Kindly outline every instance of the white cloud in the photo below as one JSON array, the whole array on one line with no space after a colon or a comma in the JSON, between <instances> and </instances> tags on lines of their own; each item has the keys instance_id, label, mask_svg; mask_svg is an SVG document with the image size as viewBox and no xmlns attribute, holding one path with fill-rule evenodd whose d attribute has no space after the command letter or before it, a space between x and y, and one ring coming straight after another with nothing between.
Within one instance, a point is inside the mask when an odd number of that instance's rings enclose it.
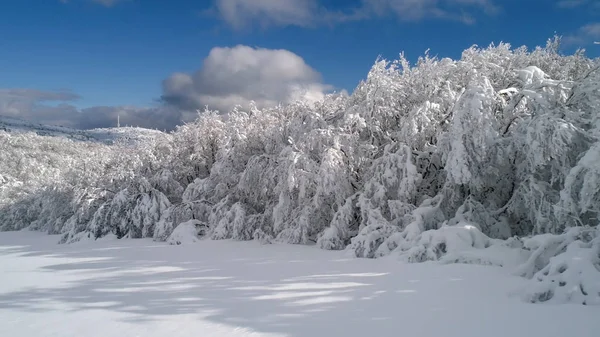
<instances>
[{"instance_id":1,"label":"white cloud","mask_svg":"<svg viewBox=\"0 0 600 337\"><path fill-rule=\"evenodd\" d=\"M594 23L583 26L580 30L586 35L592 37L600 37L600 22L596 23Z\"/></svg>"},{"instance_id":2,"label":"white cloud","mask_svg":"<svg viewBox=\"0 0 600 337\"><path fill-rule=\"evenodd\" d=\"M215 0L214 8L223 21L235 29L241 29L255 24L263 27L272 26L296 26L305 27L368 19L378 17L393 15L404 21L417 21L428 18L456 20L471 24L474 20L469 11L478 10L490 15L497 13L501 9L491 0L362 0L358 6L344 8L340 10L329 9L320 4L318 0Z\"/></svg>"},{"instance_id":3,"label":"white cloud","mask_svg":"<svg viewBox=\"0 0 600 337\"><path fill-rule=\"evenodd\" d=\"M92 1L105 6L110 7L117 3L124 0L92 0Z\"/></svg>"},{"instance_id":4,"label":"white cloud","mask_svg":"<svg viewBox=\"0 0 600 337\"><path fill-rule=\"evenodd\" d=\"M147 108L120 106L100 106L82 109L78 109L70 103L80 97L70 92L60 91L45 91L30 89L0 89L0 115L13 117L38 122L43 124L60 125L76 128L84 129L115 126L119 115L122 126L127 125L170 130L176 125L181 123L182 113L176 109L164 106Z\"/></svg>"},{"instance_id":5,"label":"white cloud","mask_svg":"<svg viewBox=\"0 0 600 337\"><path fill-rule=\"evenodd\" d=\"M0 115L36 120L43 122L53 121L58 124L69 123L72 112L76 109L66 103L75 100L80 97L70 92L65 92L45 91L29 89L0 89ZM55 105L51 104L58 103Z\"/></svg>"},{"instance_id":6,"label":"white cloud","mask_svg":"<svg viewBox=\"0 0 600 337\"><path fill-rule=\"evenodd\" d=\"M217 0L215 6L223 20L231 26L235 28L241 28L247 26L253 21L259 21L261 26L267 26L271 25L282 26L292 25L299 26L308 26L312 24L315 19L315 15L318 9L316 0Z\"/></svg>"},{"instance_id":7,"label":"white cloud","mask_svg":"<svg viewBox=\"0 0 600 337\"><path fill-rule=\"evenodd\" d=\"M556 7L561 9L582 10L587 12L593 15L600 13L600 2L593 0L561 0L556 2Z\"/></svg>"},{"instance_id":8,"label":"white cloud","mask_svg":"<svg viewBox=\"0 0 600 337\"><path fill-rule=\"evenodd\" d=\"M363 0L365 6L371 10L376 14L380 16L384 15L387 13L393 13L403 19L418 20L430 15L437 16L442 15L442 11L437 8L437 0Z\"/></svg>"},{"instance_id":9,"label":"white cloud","mask_svg":"<svg viewBox=\"0 0 600 337\"><path fill-rule=\"evenodd\" d=\"M574 8L579 7L588 3L588 0L561 0L563 1L558 1L556 5L560 8Z\"/></svg>"},{"instance_id":10,"label":"white cloud","mask_svg":"<svg viewBox=\"0 0 600 337\"><path fill-rule=\"evenodd\" d=\"M119 2L128 1L126 0L89 0L89 1L102 5L106 7L111 7L118 3ZM72 0L58 0L62 3L67 3Z\"/></svg>"},{"instance_id":11,"label":"white cloud","mask_svg":"<svg viewBox=\"0 0 600 337\"><path fill-rule=\"evenodd\" d=\"M460 5L473 6L478 7L483 10L486 14L492 15L497 13L501 10L500 6L495 4L492 0L452 0L454 1L449 1Z\"/></svg>"},{"instance_id":12,"label":"white cloud","mask_svg":"<svg viewBox=\"0 0 600 337\"><path fill-rule=\"evenodd\" d=\"M578 45L580 46L590 44L595 40L600 39L600 22L593 23L587 24L581 27L574 33L566 36L562 41L567 45Z\"/></svg>"},{"instance_id":13,"label":"white cloud","mask_svg":"<svg viewBox=\"0 0 600 337\"><path fill-rule=\"evenodd\" d=\"M325 92L332 87L322 83L320 74L312 68L299 56L287 50L272 50L239 45L232 48L213 48L203 62L202 68L193 74L176 73L172 75L163 82L163 101L184 110L191 111L202 109L207 105L212 109L227 112L236 105L247 106L250 101L255 101L259 108L293 101L302 98L317 100L323 98Z\"/></svg>"},{"instance_id":14,"label":"white cloud","mask_svg":"<svg viewBox=\"0 0 600 337\"><path fill-rule=\"evenodd\" d=\"M425 19L440 19L460 21L470 24L475 21L469 10L477 10L482 11L488 15L493 15L501 9L490 0L363 0L363 7L377 16L383 16L394 15L404 21L419 21Z\"/></svg>"}]
</instances>

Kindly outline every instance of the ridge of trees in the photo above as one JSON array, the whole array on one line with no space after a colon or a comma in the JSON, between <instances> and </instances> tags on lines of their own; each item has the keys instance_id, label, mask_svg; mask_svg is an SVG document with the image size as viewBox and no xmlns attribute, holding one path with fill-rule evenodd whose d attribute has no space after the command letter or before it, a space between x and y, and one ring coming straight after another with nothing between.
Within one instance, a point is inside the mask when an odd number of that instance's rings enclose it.
<instances>
[{"instance_id":1,"label":"ridge of trees","mask_svg":"<svg viewBox=\"0 0 600 337\"><path fill-rule=\"evenodd\" d=\"M297 102L266 109L235 109L225 116L209 110L200 113L196 121L133 144L124 142L108 145L44 137L31 134L13 135L0 131L0 230L33 229L61 235L61 243L104 237L168 239L179 224L186 224L185 234L193 224L198 237L316 245L324 249L347 249L358 257L374 258L394 253L410 263L431 260L506 265L516 254L523 258L517 273L537 281L528 296L531 301L572 298L587 304L600 303L600 290L573 275L573 282L583 286L576 297L555 283L561 254L585 253L590 268L584 269L589 277L600 275L600 88L600 61L588 58L581 49L572 55L559 54L560 38L553 38L544 46L530 51L503 43L485 48L474 46L464 51L460 60L433 57L426 53L412 66L403 55L393 61L379 59L351 95L331 94L318 103ZM501 252L496 254L472 253L476 250Z\"/></svg>"}]
</instances>

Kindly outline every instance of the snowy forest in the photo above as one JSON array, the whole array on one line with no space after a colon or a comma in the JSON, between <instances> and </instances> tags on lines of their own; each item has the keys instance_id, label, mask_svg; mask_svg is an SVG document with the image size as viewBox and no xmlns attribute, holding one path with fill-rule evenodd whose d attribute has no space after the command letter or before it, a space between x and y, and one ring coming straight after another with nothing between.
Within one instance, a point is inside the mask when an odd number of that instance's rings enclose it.
<instances>
[{"instance_id":1,"label":"snowy forest","mask_svg":"<svg viewBox=\"0 0 600 337\"><path fill-rule=\"evenodd\" d=\"M394 257L406 262L472 263L508 267L516 274L532 280L522 294L524 301L600 304L600 114L600 60L587 58L583 50L567 56L560 53L560 38L553 38L545 46L530 50L505 44L468 48L458 61L424 54L412 65L402 54L394 61L379 59L351 94L335 93L316 103L302 101L270 108L236 108L226 114L208 110L200 112L197 119L169 133L157 133L137 141L121 140L112 144L0 131L0 229L4 231L33 230L60 236L62 245L83 240L151 238L179 245L207 239L257 240L262 243L306 244L329 250L344 250L358 258Z\"/></svg>"}]
</instances>

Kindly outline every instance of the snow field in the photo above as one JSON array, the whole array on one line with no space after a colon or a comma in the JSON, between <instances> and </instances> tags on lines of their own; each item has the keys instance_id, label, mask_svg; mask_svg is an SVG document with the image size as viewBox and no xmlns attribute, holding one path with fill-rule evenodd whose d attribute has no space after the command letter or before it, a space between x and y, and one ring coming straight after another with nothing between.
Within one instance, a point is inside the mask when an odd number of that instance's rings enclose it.
<instances>
[{"instance_id":1,"label":"snow field","mask_svg":"<svg viewBox=\"0 0 600 337\"><path fill-rule=\"evenodd\" d=\"M405 264L390 256L374 260L350 258L344 252L323 250L297 245L262 245L256 242L213 241L207 240L187 245L170 245L149 240L104 240L63 245L56 245L58 238L33 231L0 233L0 336L23 337L189 336L390 336L407 335L411 336L486 337L524 336L531 337L597 336L600 326L600 306L529 304L510 294L528 284L526 279L511 275L506 268L459 264L444 265L434 262Z\"/></svg>"}]
</instances>

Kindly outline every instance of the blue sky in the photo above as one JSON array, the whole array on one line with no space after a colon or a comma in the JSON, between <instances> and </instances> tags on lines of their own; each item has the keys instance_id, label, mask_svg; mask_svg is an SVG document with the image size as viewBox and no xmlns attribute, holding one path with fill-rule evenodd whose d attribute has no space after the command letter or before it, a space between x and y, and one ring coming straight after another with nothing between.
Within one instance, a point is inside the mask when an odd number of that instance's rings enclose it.
<instances>
[{"instance_id":1,"label":"blue sky","mask_svg":"<svg viewBox=\"0 0 600 337\"><path fill-rule=\"evenodd\" d=\"M211 87L212 76L222 76L207 67L207 62L219 68L250 59L253 67L264 67L245 72L246 86L257 86L256 81L264 78L270 64L279 64L278 72L288 69L290 62L299 68L298 72L283 79L290 86L301 84L314 90L352 90L366 74L378 55L393 59L403 50L412 61L429 48L434 55L456 57L473 44L485 46L492 42L508 42L515 46L526 45L530 47L541 45L555 33L565 36L565 52L570 53L577 47L585 47L589 56L600 57L600 46L591 43L600 39L600 3L592 0L327 0L212 0L199 1L169 0L5 0L0 3L0 101L0 113L15 114L29 109L37 112L21 113L25 117L45 115L39 118L69 124L69 113L107 113L111 107L120 107L125 115L143 115L145 108L159 109L161 96L176 107L193 107L198 104L211 104L217 107L249 98L254 93L266 103L291 95L272 83L260 84L261 92L247 88L231 73L216 83L218 89ZM86 126L102 126L115 117L113 113ZM226 48L220 54L208 55L216 47ZM279 83L278 76L269 73L268 80ZM204 91L183 97L181 92ZM231 49L240 45L252 47L247 49ZM235 89L226 88L233 80ZM272 50L284 50L290 53L276 53ZM260 55L253 48L264 48ZM172 123L173 118L158 123ZM219 61L225 56L229 63Z\"/></svg>"}]
</instances>

